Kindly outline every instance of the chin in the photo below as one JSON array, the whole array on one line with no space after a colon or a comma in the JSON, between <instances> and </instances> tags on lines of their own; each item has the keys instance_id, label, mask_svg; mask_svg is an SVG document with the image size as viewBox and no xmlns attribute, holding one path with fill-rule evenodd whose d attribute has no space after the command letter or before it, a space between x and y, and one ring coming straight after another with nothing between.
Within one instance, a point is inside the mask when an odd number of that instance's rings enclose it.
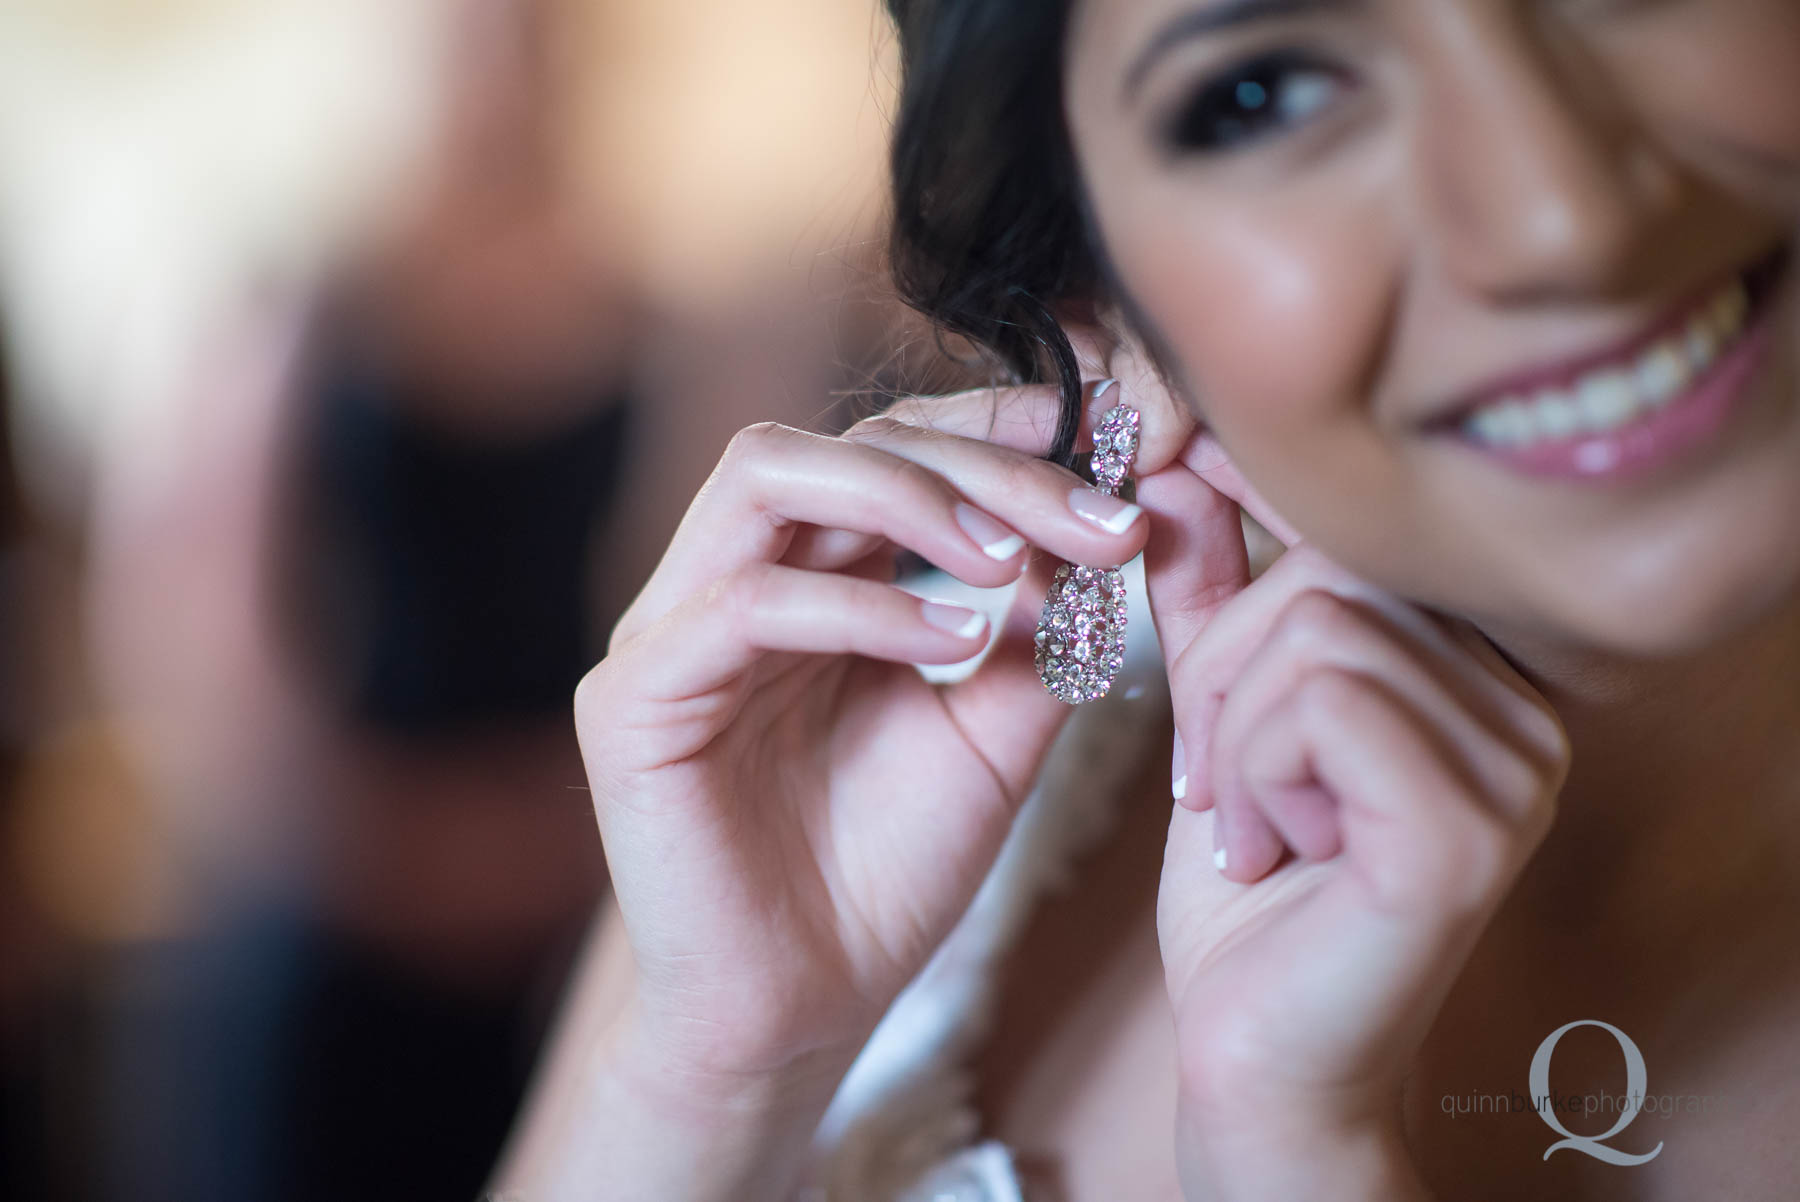
<instances>
[{"instance_id":1,"label":"chin","mask_svg":"<svg viewBox=\"0 0 1800 1202\"><path fill-rule=\"evenodd\" d=\"M1596 564L1590 579L1604 579L1607 586L1564 595L1543 609L1555 617L1539 625L1556 630L1556 641L1633 659L1660 660L1701 654L1768 623L1800 619L1800 523L1736 529L1702 548L1657 548L1614 560L1603 573Z\"/></svg>"}]
</instances>

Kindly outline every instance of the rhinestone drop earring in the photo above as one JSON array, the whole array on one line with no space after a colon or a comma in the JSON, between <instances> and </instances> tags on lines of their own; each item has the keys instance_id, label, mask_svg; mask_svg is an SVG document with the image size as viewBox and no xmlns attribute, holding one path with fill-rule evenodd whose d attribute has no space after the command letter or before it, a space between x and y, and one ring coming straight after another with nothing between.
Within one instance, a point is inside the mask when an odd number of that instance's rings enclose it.
<instances>
[{"instance_id":1,"label":"rhinestone drop earring","mask_svg":"<svg viewBox=\"0 0 1800 1202\"><path fill-rule=\"evenodd\" d=\"M1126 590L1120 568L1094 568L1064 563L1055 572L1035 634L1034 662L1041 680L1053 695L1071 705L1098 699L1107 694L1123 663L1127 616ZM1108 410L1097 426L1090 466L1096 490L1115 497L1129 474L1139 445L1140 414L1122 403Z\"/></svg>"}]
</instances>

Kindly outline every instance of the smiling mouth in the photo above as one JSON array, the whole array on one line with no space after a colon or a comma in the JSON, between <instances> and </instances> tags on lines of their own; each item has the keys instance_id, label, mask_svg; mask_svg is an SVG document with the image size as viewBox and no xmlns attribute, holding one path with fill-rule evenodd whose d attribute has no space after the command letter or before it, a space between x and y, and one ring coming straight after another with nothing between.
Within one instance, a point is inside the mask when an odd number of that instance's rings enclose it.
<instances>
[{"instance_id":1,"label":"smiling mouth","mask_svg":"<svg viewBox=\"0 0 1800 1202\"><path fill-rule=\"evenodd\" d=\"M1487 390L1483 398L1461 406L1430 423L1433 429L1455 432L1482 449L1514 454L1548 451L1585 439L1615 434L1648 421L1698 388L1746 337L1788 266L1790 246L1785 243L1751 267L1678 310L1647 333L1616 349L1562 370L1538 373L1541 384Z\"/></svg>"}]
</instances>

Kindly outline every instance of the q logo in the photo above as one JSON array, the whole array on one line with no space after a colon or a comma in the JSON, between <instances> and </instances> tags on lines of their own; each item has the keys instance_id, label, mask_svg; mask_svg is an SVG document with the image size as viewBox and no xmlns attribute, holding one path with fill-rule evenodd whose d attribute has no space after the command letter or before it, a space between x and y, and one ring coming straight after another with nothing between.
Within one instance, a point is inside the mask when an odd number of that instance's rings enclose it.
<instances>
[{"instance_id":1,"label":"q logo","mask_svg":"<svg viewBox=\"0 0 1800 1202\"><path fill-rule=\"evenodd\" d=\"M1642 1098L1647 1084L1647 1070L1641 1051L1625 1033L1613 1025L1597 1020L1579 1020L1562 1026L1548 1036L1537 1048L1530 1069L1529 1085L1532 1098L1541 1100L1535 1108L1545 1123L1564 1138L1548 1147L1543 1155L1546 1160L1556 1151L1571 1148L1610 1164L1622 1166L1640 1165L1656 1157L1664 1147L1661 1141L1648 1154L1634 1155L1606 1146L1604 1142L1620 1134L1637 1117L1637 1108L1622 1106L1619 1118L1611 1130L1597 1136L1577 1136L1562 1125L1553 1108L1544 1106L1541 1101L1550 1097L1549 1076L1550 1063L1556 1046L1565 1033L1582 1025L1599 1027L1613 1034L1624 1054L1627 1070L1626 1098Z\"/></svg>"}]
</instances>

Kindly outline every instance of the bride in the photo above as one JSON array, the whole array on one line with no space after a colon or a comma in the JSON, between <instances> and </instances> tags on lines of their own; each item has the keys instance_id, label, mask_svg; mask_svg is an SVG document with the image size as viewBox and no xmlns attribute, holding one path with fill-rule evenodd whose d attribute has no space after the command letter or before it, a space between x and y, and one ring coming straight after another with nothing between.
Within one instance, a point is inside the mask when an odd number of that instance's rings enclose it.
<instances>
[{"instance_id":1,"label":"bride","mask_svg":"<svg viewBox=\"0 0 1800 1202\"><path fill-rule=\"evenodd\" d=\"M1792 1197L1800 1060L1800 521L1800 388L1790 251L1800 213L1800 8L1783 0L894 0L905 71L893 153L895 278L912 304L1010 366L1021 386L909 401L834 438L765 423L739 433L576 698L576 717L617 908L604 915L496 1188L522 1198L715 1199L846 1198L1303 1199ZM1106 775L1117 825L996 958L987 1034L965 1057L985 1160L965 1157L961 1176L842 1186L819 1132L878 1030L962 931L1028 800L1079 794ZM1118 566L1139 556L1159 670L1143 685L1072 710L1038 680L1031 631L1057 563ZM1142 415L1132 496L1104 496L1073 470L1102 413L1123 403ZM896 586L902 548L1006 606L997 619ZM1122 775L1102 757L1050 754L1091 712L1131 750ZM1242 512L1286 544L1271 568L1253 573ZM922 671L986 656L959 679Z\"/></svg>"}]
</instances>

